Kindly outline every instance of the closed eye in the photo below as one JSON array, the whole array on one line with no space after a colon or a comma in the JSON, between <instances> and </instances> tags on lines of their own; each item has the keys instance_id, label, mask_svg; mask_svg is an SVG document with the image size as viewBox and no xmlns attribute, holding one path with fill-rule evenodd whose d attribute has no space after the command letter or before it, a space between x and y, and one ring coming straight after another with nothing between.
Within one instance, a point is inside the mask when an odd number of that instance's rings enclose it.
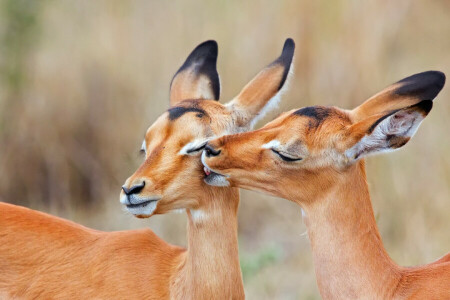
<instances>
[{"instance_id":1,"label":"closed eye","mask_svg":"<svg viewBox=\"0 0 450 300\"><path fill-rule=\"evenodd\" d=\"M206 142L200 146L196 148L189 149L185 152L188 154L194 154L192 153L198 152L204 149L206 145Z\"/></svg>"},{"instance_id":2,"label":"closed eye","mask_svg":"<svg viewBox=\"0 0 450 300\"><path fill-rule=\"evenodd\" d=\"M296 158L290 157L280 153L280 152L274 149L270 149L275 153L283 160L287 162L291 162L298 161L302 160L302 158Z\"/></svg>"}]
</instances>

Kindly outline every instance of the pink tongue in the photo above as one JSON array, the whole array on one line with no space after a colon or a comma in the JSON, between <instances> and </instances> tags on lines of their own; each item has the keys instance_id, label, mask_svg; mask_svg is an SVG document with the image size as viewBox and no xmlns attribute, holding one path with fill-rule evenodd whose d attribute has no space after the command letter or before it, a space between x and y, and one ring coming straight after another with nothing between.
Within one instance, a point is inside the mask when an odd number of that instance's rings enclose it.
<instances>
[{"instance_id":1,"label":"pink tongue","mask_svg":"<svg viewBox=\"0 0 450 300\"><path fill-rule=\"evenodd\" d=\"M207 176L210 175L211 172L207 169L205 167L204 171Z\"/></svg>"}]
</instances>

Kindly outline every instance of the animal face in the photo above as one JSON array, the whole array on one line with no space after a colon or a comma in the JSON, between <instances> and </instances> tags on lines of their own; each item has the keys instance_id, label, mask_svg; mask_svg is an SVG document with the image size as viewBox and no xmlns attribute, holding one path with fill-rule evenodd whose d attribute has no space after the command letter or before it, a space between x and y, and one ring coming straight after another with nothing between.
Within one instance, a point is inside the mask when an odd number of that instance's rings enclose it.
<instances>
[{"instance_id":1,"label":"animal face","mask_svg":"<svg viewBox=\"0 0 450 300\"><path fill-rule=\"evenodd\" d=\"M432 108L432 101L441 90L445 82L445 77L441 72L431 71L410 76L396 83L371 98L353 110L345 110L334 107L313 106L291 111L283 114L259 130L226 136L210 141L206 147L202 160L209 173L233 186L256 190L303 203L310 203L331 187L347 169L366 156L377 153L393 151L405 145L415 133L421 123Z\"/></svg>"},{"instance_id":2,"label":"animal face","mask_svg":"<svg viewBox=\"0 0 450 300\"><path fill-rule=\"evenodd\" d=\"M220 92L219 76L216 69L217 53L217 44L211 40L200 45L192 52L173 78L170 93L171 107L150 126L146 133L142 148L145 153L145 160L135 173L126 180L121 192L120 201L132 213L138 217L148 217L154 214L160 214L179 209L199 209L206 204L205 201L214 201L214 195L223 188L212 187L205 184L203 168L200 159L201 153L209 140L227 134L242 132L249 129L256 119L262 116L262 111L267 107L283 86L288 75L292 60L294 49L293 41L288 39L279 58L262 70L236 97L226 104L217 103ZM229 185L225 182L222 186Z\"/></svg>"}]
</instances>

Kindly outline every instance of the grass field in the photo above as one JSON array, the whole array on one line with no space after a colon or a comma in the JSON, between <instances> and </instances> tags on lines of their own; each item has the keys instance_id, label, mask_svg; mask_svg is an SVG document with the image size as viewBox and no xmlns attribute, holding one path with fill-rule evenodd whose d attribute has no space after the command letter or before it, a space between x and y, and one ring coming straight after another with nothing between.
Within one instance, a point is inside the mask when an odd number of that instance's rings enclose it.
<instances>
[{"instance_id":1,"label":"grass field","mask_svg":"<svg viewBox=\"0 0 450 300\"><path fill-rule=\"evenodd\" d=\"M222 102L230 99L265 65L278 56L285 39L291 36L296 42L293 78L277 113L270 114L259 126L284 110L316 104L352 108L389 84L417 72L434 69L450 74L450 1L444 1L231 1L50 1L0 0L0 200L24 205L52 213L98 229L109 230L149 227L169 242L185 245L185 215L174 214L139 220L123 212L119 202L120 186L142 161L138 152L145 130L168 106L168 87L173 74L196 45L208 38L219 42L218 68L222 84ZM450 250L450 87L446 86L437 99L433 110L412 141L400 151L368 159L368 176L376 218L387 250L396 262L403 265L423 264L436 259ZM240 251L247 298L252 299L319 299L308 240L299 207L286 201L243 190L239 218Z\"/></svg>"}]
</instances>

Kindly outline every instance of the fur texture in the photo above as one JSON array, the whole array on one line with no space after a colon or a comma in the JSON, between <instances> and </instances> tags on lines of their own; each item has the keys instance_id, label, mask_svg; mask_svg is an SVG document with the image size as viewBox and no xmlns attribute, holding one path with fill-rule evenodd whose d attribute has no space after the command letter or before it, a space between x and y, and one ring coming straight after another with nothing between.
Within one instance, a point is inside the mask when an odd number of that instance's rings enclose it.
<instances>
[{"instance_id":1,"label":"fur texture","mask_svg":"<svg viewBox=\"0 0 450 300\"><path fill-rule=\"evenodd\" d=\"M231 186L260 191L271 195L288 199L300 205L306 216L305 220L313 254L317 280L320 292L324 299L450 299L450 254L428 265L408 268L396 265L390 258L383 246L373 213L366 177L363 157L369 154L391 151L401 147L408 142L432 107L430 96L435 97L443 86L446 77L440 72L426 72L409 77L371 98L351 112L332 107L311 107L285 113L259 130L224 137L210 141L209 145L218 155L205 157L204 162L215 172L223 175ZM272 151L275 146L278 151L302 158L301 161L285 162Z\"/></svg>"}]
</instances>

